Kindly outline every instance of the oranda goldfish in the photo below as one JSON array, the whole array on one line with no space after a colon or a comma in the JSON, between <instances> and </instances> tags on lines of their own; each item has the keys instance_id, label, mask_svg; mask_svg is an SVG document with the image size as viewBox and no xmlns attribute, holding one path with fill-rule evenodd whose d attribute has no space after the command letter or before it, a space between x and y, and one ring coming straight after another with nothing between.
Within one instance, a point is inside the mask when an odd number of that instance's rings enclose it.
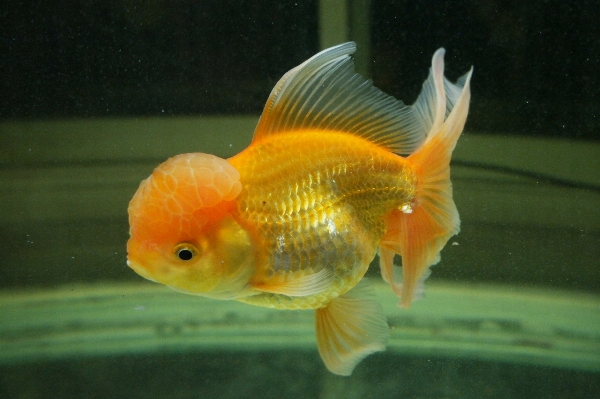
<instances>
[{"instance_id":1,"label":"oranda goldfish","mask_svg":"<svg viewBox=\"0 0 600 399\"><path fill-rule=\"evenodd\" d=\"M149 178L143 181L129 204L130 238L127 245L129 266L144 277L188 293L219 299L231 299L254 305L280 309L315 309L317 342L320 355L330 372L347 376L366 355L385 349L389 329L381 307L362 284L357 287L379 249L381 275L399 297L401 306L408 307L449 238L459 232L459 216L452 197L449 165L452 152L464 126L469 108L471 71L453 85L444 76L443 48L434 53L430 73L415 104L409 107L382 92L354 71L352 56L356 44L346 43L322 51L285 74L271 92L249 147L228 160L199 152L175 156L157 167ZM393 264L395 253L402 256L401 280Z\"/></svg>"}]
</instances>

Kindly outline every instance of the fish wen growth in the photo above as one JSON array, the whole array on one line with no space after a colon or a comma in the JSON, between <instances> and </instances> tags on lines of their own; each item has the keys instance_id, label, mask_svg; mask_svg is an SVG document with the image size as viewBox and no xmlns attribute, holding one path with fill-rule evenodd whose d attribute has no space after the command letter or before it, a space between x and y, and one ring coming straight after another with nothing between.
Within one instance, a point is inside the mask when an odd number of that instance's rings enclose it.
<instances>
[{"instance_id":1,"label":"fish wen growth","mask_svg":"<svg viewBox=\"0 0 600 399\"><path fill-rule=\"evenodd\" d=\"M184 292L224 300L234 300L271 309L314 309L318 350L327 368L335 374L348 375L365 356L384 349L390 332L381 306L361 281L375 255L379 252L381 275L399 297L399 305L406 309L422 289L422 283L449 238L459 232L459 216L453 200L449 166L451 155L464 126L469 109L471 70L454 85L444 77L444 49L434 52L430 73L416 102L410 107L380 91L355 71L351 56L357 47L351 42L324 50L286 73L272 90L248 148L228 160L202 153L176 155L157 167L139 187L129 205L130 238L127 244L129 266L142 276ZM402 256L401 277L393 263L395 254Z\"/></svg>"}]
</instances>

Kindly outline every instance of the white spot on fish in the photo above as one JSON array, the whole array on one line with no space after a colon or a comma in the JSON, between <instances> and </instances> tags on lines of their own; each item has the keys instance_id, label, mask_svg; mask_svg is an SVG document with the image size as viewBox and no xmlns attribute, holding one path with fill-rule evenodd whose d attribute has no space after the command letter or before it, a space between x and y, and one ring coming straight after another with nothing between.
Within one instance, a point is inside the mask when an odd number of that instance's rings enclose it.
<instances>
[{"instance_id":1,"label":"white spot on fish","mask_svg":"<svg viewBox=\"0 0 600 399\"><path fill-rule=\"evenodd\" d=\"M285 241L283 236L282 235L278 235L276 239L277 245L277 251L282 252L284 252L283 251L285 247Z\"/></svg>"},{"instance_id":2,"label":"white spot on fish","mask_svg":"<svg viewBox=\"0 0 600 399\"><path fill-rule=\"evenodd\" d=\"M335 180L333 179L331 179L331 187L332 191L337 192L338 190L337 184Z\"/></svg>"},{"instance_id":3,"label":"white spot on fish","mask_svg":"<svg viewBox=\"0 0 600 399\"><path fill-rule=\"evenodd\" d=\"M327 228L329 233L332 237L337 235L337 229L335 223L332 219L328 219L327 222Z\"/></svg>"},{"instance_id":4,"label":"white spot on fish","mask_svg":"<svg viewBox=\"0 0 600 399\"><path fill-rule=\"evenodd\" d=\"M410 204L411 203L406 203L402 205L400 209L403 213L408 214L412 213L412 208Z\"/></svg>"}]
</instances>

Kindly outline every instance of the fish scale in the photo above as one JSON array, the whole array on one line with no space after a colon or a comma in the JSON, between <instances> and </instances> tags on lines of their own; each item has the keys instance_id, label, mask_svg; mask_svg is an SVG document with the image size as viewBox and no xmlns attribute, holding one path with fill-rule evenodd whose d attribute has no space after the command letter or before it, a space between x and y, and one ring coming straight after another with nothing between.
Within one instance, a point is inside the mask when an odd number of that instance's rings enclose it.
<instances>
[{"instance_id":1,"label":"fish scale","mask_svg":"<svg viewBox=\"0 0 600 399\"><path fill-rule=\"evenodd\" d=\"M378 243L385 231L384 215L415 197L416 174L403 158L365 140L347 133L315 131L277 135L264 142L241 153L228 161L239 171L243 189L238 198L237 216L246 224L255 226L256 240L264 246L260 253L270 254L258 262L254 282L270 285L292 280L327 268L333 271L335 278L329 291L291 300L282 294L264 293L243 299L255 305L282 308L311 308L323 306L333 298L343 294L363 277L376 252ZM303 159L302 168L290 160Z\"/></svg>"}]
</instances>

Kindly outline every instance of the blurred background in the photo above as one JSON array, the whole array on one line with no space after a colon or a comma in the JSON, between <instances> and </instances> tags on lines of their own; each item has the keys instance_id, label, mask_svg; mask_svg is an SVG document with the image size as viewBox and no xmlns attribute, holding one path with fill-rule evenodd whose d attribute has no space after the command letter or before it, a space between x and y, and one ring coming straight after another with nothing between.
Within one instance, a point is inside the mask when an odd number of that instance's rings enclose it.
<instances>
[{"instance_id":1,"label":"blurred background","mask_svg":"<svg viewBox=\"0 0 600 399\"><path fill-rule=\"evenodd\" d=\"M376 86L408 103L413 103L427 74L431 56L438 47L446 47L447 74L454 79L474 65L473 99L468 128L480 131L528 135L596 139L599 128L600 36L600 2L589 0L570 2L555 0L472 0L438 1L351 0L291 1L144 0L64 1L5 2L0 10L2 21L0 119L259 113L272 86L282 74L323 48L348 40L358 41L358 70L372 77Z\"/></svg>"},{"instance_id":2,"label":"blurred background","mask_svg":"<svg viewBox=\"0 0 600 399\"><path fill-rule=\"evenodd\" d=\"M0 398L90 397L357 398L592 398L600 389L600 61L600 2L544 0L321 0L317 1L141 0L2 1L0 18ZM470 114L452 159L454 197L461 216L461 233L448 243L427 284L427 296L408 311L395 308L395 299L387 288L378 286L393 336L387 352L368 357L347 380L325 372L315 348L311 312L276 312L227 301L211 301L176 293L142 279L126 266L127 205L142 179L168 157L185 152L203 152L229 158L247 146L268 95L282 75L322 49L350 40L357 41L356 69L373 80L374 85L410 105L417 98L436 49L445 47L446 75L452 82L474 66ZM380 282L377 258L368 275Z\"/></svg>"}]
</instances>

